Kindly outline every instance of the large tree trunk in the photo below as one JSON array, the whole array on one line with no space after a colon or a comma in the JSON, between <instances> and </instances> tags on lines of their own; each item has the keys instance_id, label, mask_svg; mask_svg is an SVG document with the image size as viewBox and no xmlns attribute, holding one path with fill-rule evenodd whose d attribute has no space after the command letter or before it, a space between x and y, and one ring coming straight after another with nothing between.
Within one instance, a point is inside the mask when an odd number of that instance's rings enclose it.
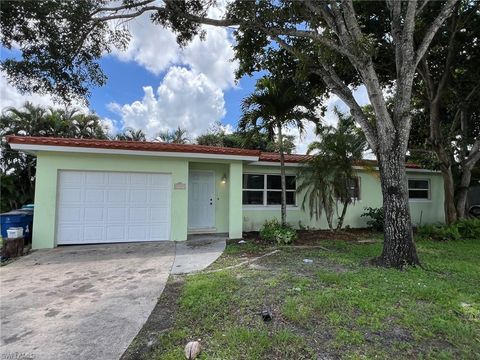
<instances>
[{"instance_id":1,"label":"large tree trunk","mask_svg":"<svg viewBox=\"0 0 480 360\"><path fill-rule=\"evenodd\" d=\"M388 151L378 150L379 167L381 178L381 185L383 196L383 205L385 217L384 222L384 242L382 254L377 258L373 260L374 264L388 267L401 268L407 265L418 265L420 264L416 251L413 235L407 193L407 181L405 169L405 157L397 147Z\"/></svg>"},{"instance_id":2,"label":"large tree trunk","mask_svg":"<svg viewBox=\"0 0 480 360\"><path fill-rule=\"evenodd\" d=\"M457 219L457 213L455 207L455 201L454 197L455 193L455 186L451 166L451 159L445 148L441 130L440 99L441 94L437 94L434 98L430 100L430 111L429 115L430 121L430 136L429 140L440 162L440 168L444 181L444 202L445 222L448 224L454 223Z\"/></svg>"},{"instance_id":3,"label":"large tree trunk","mask_svg":"<svg viewBox=\"0 0 480 360\"><path fill-rule=\"evenodd\" d=\"M457 193L456 211L459 219L466 217L466 212L468 193L469 188L471 180L471 169L467 166L462 167L462 172L459 187Z\"/></svg>"},{"instance_id":4,"label":"large tree trunk","mask_svg":"<svg viewBox=\"0 0 480 360\"><path fill-rule=\"evenodd\" d=\"M281 182L281 222L282 226L287 226L286 217L286 189L285 166L285 158L284 154L283 141L282 126L280 122L277 123L278 136L280 155L280 160Z\"/></svg>"},{"instance_id":5,"label":"large tree trunk","mask_svg":"<svg viewBox=\"0 0 480 360\"><path fill-rule=\"evenodd\" d=\"M457 219L457 211L455 205L455 185L453 176L451 166L447 166L443 164L440 167L442 174L444 182L444 201L445 221L448 225L454 223Z\"/></svg>"}]
</instances>

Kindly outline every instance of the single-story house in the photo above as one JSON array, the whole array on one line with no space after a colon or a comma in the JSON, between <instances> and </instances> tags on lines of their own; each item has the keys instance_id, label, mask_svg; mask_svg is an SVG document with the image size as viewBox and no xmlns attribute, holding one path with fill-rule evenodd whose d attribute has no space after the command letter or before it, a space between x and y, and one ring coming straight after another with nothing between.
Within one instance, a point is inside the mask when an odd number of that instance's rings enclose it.
<instances>
[{"instance_id":1,"label":"single-story house","mask_svg":"<svg viewBox=\"0 0 480 360\"><path fill-rule=\"evenodd\" d=\"M265 221L280 216L280 171L279 154L244 149L162 143L13 136L6 138L13 149L34 154L37 158L33 248L52 248L58 245L168 240L185 241L189 234L206 233L223 233L234 239L243 237L241 232L259 230ZM407 170L412 221L416 224L442 222L444 218L443 180L440 173L408 165ZM366 207L382 207L382 195L378 173L358 167L358 180L351 186L357 200L348 209L344 224L353 228L365 226L367 218L360 216ZM311 219L309 210L301 210L302 195L296 191L296 172L305 160L305 155L286 155L287 191L287 221L295 227L328 228L325 217Z\"/></svg>"}]
</instances>

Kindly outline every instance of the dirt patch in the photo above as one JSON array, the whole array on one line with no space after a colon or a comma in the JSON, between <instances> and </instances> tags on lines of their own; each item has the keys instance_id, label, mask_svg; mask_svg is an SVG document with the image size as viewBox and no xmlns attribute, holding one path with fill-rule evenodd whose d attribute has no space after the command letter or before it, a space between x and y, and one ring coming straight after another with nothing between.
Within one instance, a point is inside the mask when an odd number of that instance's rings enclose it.
<instances>
[{"instance_id":1,"label":"dirt patch","mask_svg":"<svg viewBox=\"0 0 480 360\"><path fill-rule=\"evenodd\" d=\"M183 276L171 275L160 298L148 319L140 331L122 356L120 360L137 360L147 358L152 354L158 342L159 335L166 331L170 330L173 326L175 321L175 316L178 310L178 300L181 294L185 280Z\"/></svg>"}]
</instances>

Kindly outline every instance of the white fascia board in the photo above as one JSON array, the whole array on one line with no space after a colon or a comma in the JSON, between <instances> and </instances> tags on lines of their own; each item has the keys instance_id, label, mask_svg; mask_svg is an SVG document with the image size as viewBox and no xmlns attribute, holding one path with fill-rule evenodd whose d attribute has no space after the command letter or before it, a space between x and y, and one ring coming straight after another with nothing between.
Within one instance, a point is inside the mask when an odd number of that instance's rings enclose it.
<instances>
[{"instance_id":1,"label":"white fascia board","mask_svg":"<svg viewBox=\"0 0 480 360\"><path fill-rule=\"evenodd\" d=\"M252 162L247 165L264 166L280 166L280 162L261 161L255 161L257 162ZM303 165L300 163L285 163L284 165L287 167L297 167Z\"/></svg>"},{"instance_id":2,"label":"white fascia board","mask_svg":"<svg viewBox=\"0 0 480 360\"><path fill-rule=\"evenodd\" d=\"M440 171L435 170L411 168L406 168L406 172L410 172L427 173L440 173ZM353 168L356 170L366 170L366 168L361 166L354 166ZM371 168L376 171L379 171L378 165Z\"/></svg>"},{"instance_id":3,"label":"white fascia board","mask_svg":"<svg viewBox=\"0 0 480 360\"><path fill-rule=\"evenodd\" d=\"M188 158L206 159L225 160L253 161L257 161L259 157L255 156L232 155L224 154L194 153L188 152L171 152L151 151L133 150L117 149L95 148L80 147L60 146L45 145L12 143L10 145L12 149L28 152L48 151L51 152L79 153L100 154L123 155L148 156L165 157Z\"/></svg>"}]
</instances>

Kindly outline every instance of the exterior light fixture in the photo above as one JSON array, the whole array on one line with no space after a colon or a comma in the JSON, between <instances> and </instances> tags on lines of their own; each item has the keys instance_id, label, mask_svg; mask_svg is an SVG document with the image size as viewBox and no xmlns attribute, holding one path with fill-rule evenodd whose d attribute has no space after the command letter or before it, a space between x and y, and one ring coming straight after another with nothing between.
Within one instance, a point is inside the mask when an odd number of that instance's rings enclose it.
<instances>
[{"instance_id":1,"label":"exterior light fixture","mask_svg":"<svg viewBox=\"0 0 480 360\"><path fill-rule=\"evenodd\" d=\"M225 173L221 179L221 183L224 184L227 182L227 178Z\"/></svg>"}]
</instances>

